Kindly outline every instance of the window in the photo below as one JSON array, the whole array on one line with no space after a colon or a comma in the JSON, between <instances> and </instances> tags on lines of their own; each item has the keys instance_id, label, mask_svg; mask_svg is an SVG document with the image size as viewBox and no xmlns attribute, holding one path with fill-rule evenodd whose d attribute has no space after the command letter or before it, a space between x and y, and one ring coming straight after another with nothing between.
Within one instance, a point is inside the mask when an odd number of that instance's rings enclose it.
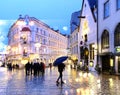
<instances>
[{"instance_id":1,"label":"window","mask_svg":"<svg viewBox=\"0 0 120 95\"><path fill-rule=\"evenodd\" d=\"M104 31L101 38L101 45L103 49L108 48L109 48L109 32L106 30L104 30Z\"/></svg>"},{"instance_id":2,"label":"window","mask_svg":"<svg viewBox=\"0 0 120 95\"><path fill-rule=\"evenodd\" d=\"M117 10L120 9L120 0L118 0L116 1L117 5L116 3L117 7Z\"/></svg>"},{"instance_id":3,"label":"window","mask_svg":"<svg viewBox=\"0 0 120 95\"><path fill-rule=\"evenodd\" d=\"M90 60L94 60L94 44L90 44Z\"/></svg>"},{"instance_id":4,"label":"window","mask_svg":"<svg viewBox=\"0 0 120 95\"><path fill-rule=\"evenodd\" d=\"M104 18L107 18L109 15L109 0L108 1L104 3Z\"/></svg>"},{"instance_id":5,"label":"window","mask_svg":"<svg viewBox=\"0 0 120 95\"><path fill-rule=\"evenodd\" d=\"M84 59L84 50L82 45L80 48L80 58L83 59Z\"/></svg>"},{"instance_id":6,"label":"window","mask_svg":"<svg viewBox=\"0 0 120 95\"><path fill-rule=\"evenodd\" d=\"M120 46L120 23L119 23L116 28L115 30L114 37L114 46Z\"/></svg>"}]
</instances>

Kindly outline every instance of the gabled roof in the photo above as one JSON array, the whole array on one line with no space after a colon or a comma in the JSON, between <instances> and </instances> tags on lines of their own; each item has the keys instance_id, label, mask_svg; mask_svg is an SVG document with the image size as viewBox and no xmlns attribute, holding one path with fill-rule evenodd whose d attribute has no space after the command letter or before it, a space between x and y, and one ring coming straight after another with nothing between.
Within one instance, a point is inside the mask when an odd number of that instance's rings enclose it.
<instances>
[{"instance_id":1,"label":"gabled roof","mask_svg":"<svg viewBox=\"0 0 120 95\"><path fill-rule=\"evenodd\" d=\"M78 27L80 23L80 19L78 18L80 15L81 11L77 11L73 13L72 12L70 24L71 33Z\"/></svg>"},{"instance_id":2,"label":"gabled roof","mask_svg":"<svg viewBox=\"0 0 120 95\"><path fill-rule=\"evenodd\" d=\"M91 8L97 7L97 0L88 0L89 4Z\"/></svg>"},{"instance_id":3,"label":"gabled roof","mask_svg":"<svg viewBox=\"0 0 120 95\"><path fill-rule=\"evenodd\" d=\"M93 16L95 23L97 18L95 17L94 10L97 9L97 0L87 0L89 4L89 5ZM83 6L84 8L83 4L84 6L84 1L86 0L83 0L82 5L82 9L81 9L83 12ZM82 12L81 11L81 13L82 13Z\"/></svg>"},{"instance_id":4,"label":"gabled roof","mask_svg":"<svg viewBox=\"0 0 120 95\"><path fill-rule=\"evenodd\" d=\"M96 23L96 19L98 18L96 18L94 13L95 7L97 10L97 0L88 0L88 4L89 3L92 14L95 21Z\"/></svg>"}]
</instances>

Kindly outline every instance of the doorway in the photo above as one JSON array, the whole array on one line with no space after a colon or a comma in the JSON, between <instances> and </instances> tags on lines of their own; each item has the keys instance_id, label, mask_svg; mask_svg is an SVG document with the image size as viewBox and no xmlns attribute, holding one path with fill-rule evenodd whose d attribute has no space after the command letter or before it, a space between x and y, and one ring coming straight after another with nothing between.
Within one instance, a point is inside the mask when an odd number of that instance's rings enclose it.
<instances>
[{"instance_id":1,"label":"doorway","mask_svg":"<svg viewBox=\"0 0 120 95\"><path fill-rule=\"evenodd\" d=\"M110 68L110 56L109 55L106 55L102 56L102 71L105 72L109 72Z\"/></svg>"},{"instance_id":2,"label":"doorway","mask_svg":"<svg viewBox=\"0 0 120 95\"><path fill-rule=\"evenodd\" d=\"M120 56L118 56L118 73L120 73Z\"/></svg>"}]
</instances>

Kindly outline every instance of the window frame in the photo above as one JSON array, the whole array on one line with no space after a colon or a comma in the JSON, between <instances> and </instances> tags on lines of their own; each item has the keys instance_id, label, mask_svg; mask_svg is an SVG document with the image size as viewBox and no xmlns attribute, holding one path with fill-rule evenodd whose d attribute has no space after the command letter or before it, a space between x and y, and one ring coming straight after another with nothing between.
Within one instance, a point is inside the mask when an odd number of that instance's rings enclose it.
<instances>
[{"instance_id":1,"label":"window frame","mask_svg":"<svg viewBox=\"0 0 120 95\"><path fill-rule=\"evenodd\" d=\"M120 0L116 0L116 10L120 10L120 5L118 7L118 1L120 3Z\"/></svg>"},{"instance_id":2,"label":"window frame","mask_svg":"<svg viewBox=\"0 0 120 95\"><path fill-rule=\"evenodd\" d=\"M108 18L110 15L110 5L109 0L107 0L104 4L104 19ZM108 10L106 12L106 8L108 7ZM105 13L108 12L107 14ZM108 3L108 6L107 5Z\"/></svg>"},{"instance_id":3,"label":"window frame","mask_svg":"<svg viewBox=\"0 0 120 95\"><path fill-rule=\"evenodd\" d=\"M104 49L109 48L110 45L109 40L109 32L106 30L104 30L101 37L101 48Z\"/></svg>"},{"instance_id":4,"label":"window frame","mask_svg":"<svg viewBox=\"0 0 120 95\"><path fill-rule=\"evenodd\" d=\"M120 46L120 23L116 26L114 34L114 46L117 47L115 46ZM117 32L117 30L118 30L118 31Z\"/></svg>"}]
</instances>

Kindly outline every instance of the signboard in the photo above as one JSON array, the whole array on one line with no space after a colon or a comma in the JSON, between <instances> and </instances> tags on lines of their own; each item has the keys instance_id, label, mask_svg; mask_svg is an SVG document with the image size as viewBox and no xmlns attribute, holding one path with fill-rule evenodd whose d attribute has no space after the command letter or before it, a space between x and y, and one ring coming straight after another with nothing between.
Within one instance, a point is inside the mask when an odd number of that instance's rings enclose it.
<instances>
[{"instance_id":1,"label":"signboard","mask_svg":"<svg viewBox=\"0 0 120 95\"><path fill-rule=\"evenodd\" d=\"M118 47L115 47L115 51L116 53L120 53L120 46L116 46Z\"/></svg>"}]
</instances>

